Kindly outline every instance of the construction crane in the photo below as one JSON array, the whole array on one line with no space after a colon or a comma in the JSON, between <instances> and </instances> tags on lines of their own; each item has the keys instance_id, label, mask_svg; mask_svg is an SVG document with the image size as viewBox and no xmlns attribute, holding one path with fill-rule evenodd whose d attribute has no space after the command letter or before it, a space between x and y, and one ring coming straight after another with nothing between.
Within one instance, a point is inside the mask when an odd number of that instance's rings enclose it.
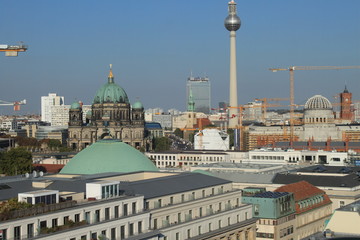
<instances>
[{"instance_id":1,"label":"construction crane","mask_svg":"<svg viewBox=\"0 0 360 240\"><path fill-rule=\"evenodd\" d=\"M261 101L262 103L261 107L262 109L262 121L265 122L266 118L267 108L270 107L279 107L282 105L273 105L275 104L269 105L268 102L271 101L277 101L275 102L282 101L287 101L290 99L288 98L260 98L262 99L256 98L255 101Z\"/></svg>"},{"instance_id":2,"label":"construction crane","mask_svg":"<svg viewBox=\"0 0 360 240\"><path fill-rule=\"evenodd\" d=\"M294 131L294 106L295 108L294 99L294 71L297 70L330 70L351 69L360 69L360 66L291 66L288 68L270 68L269 70L273 72L282 71L289 71L290 77L290 144L292 148L293 143Z\"/></svg>"},{"instance_id":3,"label":"construction crane","mask_svg":"<svg viewBox=\"0 0 360 240\"><path fill-rule=\"evenodd\" d=\"M25 52L28 48L28 46L21 43L18 45L14 45L0 44L0 52L5 52L5 56L18 56L18 53L21 52Z\"/></svg>"},{"instance_id":4,"label":"construction crane","mask_svg":"<svg viewBox=\"0 0 360 240\"><path fill-rule=\"evenodd\" d=\"M25 99L21 101L11 102L9 102L0 100L0 106L12 106L14 107L14 111L19 111L20 109L20 105L25 105L26 103L26 99Z\"/></svg>"}]
</instances>

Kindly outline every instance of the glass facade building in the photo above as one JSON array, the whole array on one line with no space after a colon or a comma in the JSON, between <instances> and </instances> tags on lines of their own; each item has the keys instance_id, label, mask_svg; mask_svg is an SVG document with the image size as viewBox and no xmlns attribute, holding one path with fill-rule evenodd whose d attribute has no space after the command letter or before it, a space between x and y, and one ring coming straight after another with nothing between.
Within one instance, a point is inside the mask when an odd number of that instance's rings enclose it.
<instances>
[{"instance_id":1,"label":"glass facade building","mask_svg":"<svg viewBox=\"0 0 360 240\"><path fill-rule=\"evenodd\" d=\"M192 93L192 98L195 103L195 112L202 112L208 114L210 113L211 103L211 85L208 77L189 77L187 81L187 86L186 90L187 94L186 96L187 101L189 100L190 88ZM188 101L186 105L187 107L188 105Z\"/></svg>"}]
</instances>

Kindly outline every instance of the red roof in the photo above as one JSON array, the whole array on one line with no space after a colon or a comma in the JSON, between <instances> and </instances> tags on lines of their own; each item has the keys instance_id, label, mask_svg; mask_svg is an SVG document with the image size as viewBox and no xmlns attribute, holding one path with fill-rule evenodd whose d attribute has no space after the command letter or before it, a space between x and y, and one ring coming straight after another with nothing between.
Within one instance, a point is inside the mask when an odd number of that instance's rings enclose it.
<instances>
[{"instance_id":1,"label":"red roof","mask_svg":"<svg viewBox=\"0 0 360 240\"><path fill-rule=\"evenodd\" d=\"M60 172L60 170L66 165L62 164L33 164L34 167L45 172L50 173L56 173Z\"/></svg>"},{"instance_id":2,"label":"red roof","mask_svg":"<svg viewBox=\"0 0 360 240\"><path fill-rule=\"evenodd\" d=\"M327 194L322 190L311 184L306 181L301 181L299 182L285 185L276 189L275 192L290 192L294 194L295 201L296 205L296 212L298 213L305 212L312 209L332 203L331 202L331 201ZM300 209L298 202L312 197L315 196L323 196L323 201L319 203L311 205L308 207Z\"/></svg>"},{"instance_id":3,"label":"red roof","mask_svg":"<svg viewBox=\"0 0 360 240\"><path fill-rule=\"evenodd\" d=\"M213 123L207 118L198 118L197 120L197 124L194 125L194 128L199 128L200 126L200 121L201 123L202 128L206 126L210 125Z\"/></svg>"}]
</instances>

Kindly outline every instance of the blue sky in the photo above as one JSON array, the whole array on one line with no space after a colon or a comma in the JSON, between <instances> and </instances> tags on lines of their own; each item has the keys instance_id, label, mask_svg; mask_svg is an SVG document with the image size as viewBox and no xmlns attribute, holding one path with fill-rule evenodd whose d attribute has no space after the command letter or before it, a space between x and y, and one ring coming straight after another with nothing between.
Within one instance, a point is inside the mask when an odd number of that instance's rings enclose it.
<instances>
[{"instance_id":1,"label":"blue sky","mask_svg":"<svg viewBox=\"0 0 360 240\"><path fill-rule=\"evenodd\" d=\"M157 0L95 0L59 1L37 0L3 1L1 3L0 28L0 44L15 44L22 40L30 49L16 57L6 57L0 54L0 99L8 101L27 99L29 103L22 108L21 114L40 112L40 97L52 92L65 97L65 103L70 104L77 99L89 105L98 88L107 81L108 67L112 62L115 82L124 88L133 103L138 97L146 108L158 107L185 110L186 80L191 71L194 76L209 76L212 86L212 105L216 106L219 101L228 101L229 71L229 34L222 24L227 14L227 0L198 1L192 0L173 1ZM267 69L273 67L304 66L343 66L360 65L360 0L301 0L296 1L288 0L238 0L238 13L243 23L237 34L237 48L238 92L239 104L244 104L257 98L289 97L289 77L287 72L272 73ZM328 70L324 71L295 71L295 103L302 104L314 94L321 94L334 101L333 96L343 90L346 83L355 100L360 100L359 70ZM0 107L0 114L12 113L11 107Z\"/></svg>"}]
</instances>

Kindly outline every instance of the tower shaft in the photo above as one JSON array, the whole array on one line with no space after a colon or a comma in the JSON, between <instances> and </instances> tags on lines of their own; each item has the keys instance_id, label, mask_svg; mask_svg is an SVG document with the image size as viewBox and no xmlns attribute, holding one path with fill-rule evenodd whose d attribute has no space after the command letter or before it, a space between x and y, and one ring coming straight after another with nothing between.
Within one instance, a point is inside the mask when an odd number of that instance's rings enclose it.
<instances>
[{"instance_id":1,"label":"tower shaft","mask_svg":"<svg viewBox=\"0 0 360 240\"><path fill-rule=\"evenodd\" d=\"M229 112L229 128L236 128L239 122L238 106L237 87L237 79L236 58L236 32L231 30L230 35L230 80L229 99L229 103L230 107Z\"/></svg>"}]
</instances>

